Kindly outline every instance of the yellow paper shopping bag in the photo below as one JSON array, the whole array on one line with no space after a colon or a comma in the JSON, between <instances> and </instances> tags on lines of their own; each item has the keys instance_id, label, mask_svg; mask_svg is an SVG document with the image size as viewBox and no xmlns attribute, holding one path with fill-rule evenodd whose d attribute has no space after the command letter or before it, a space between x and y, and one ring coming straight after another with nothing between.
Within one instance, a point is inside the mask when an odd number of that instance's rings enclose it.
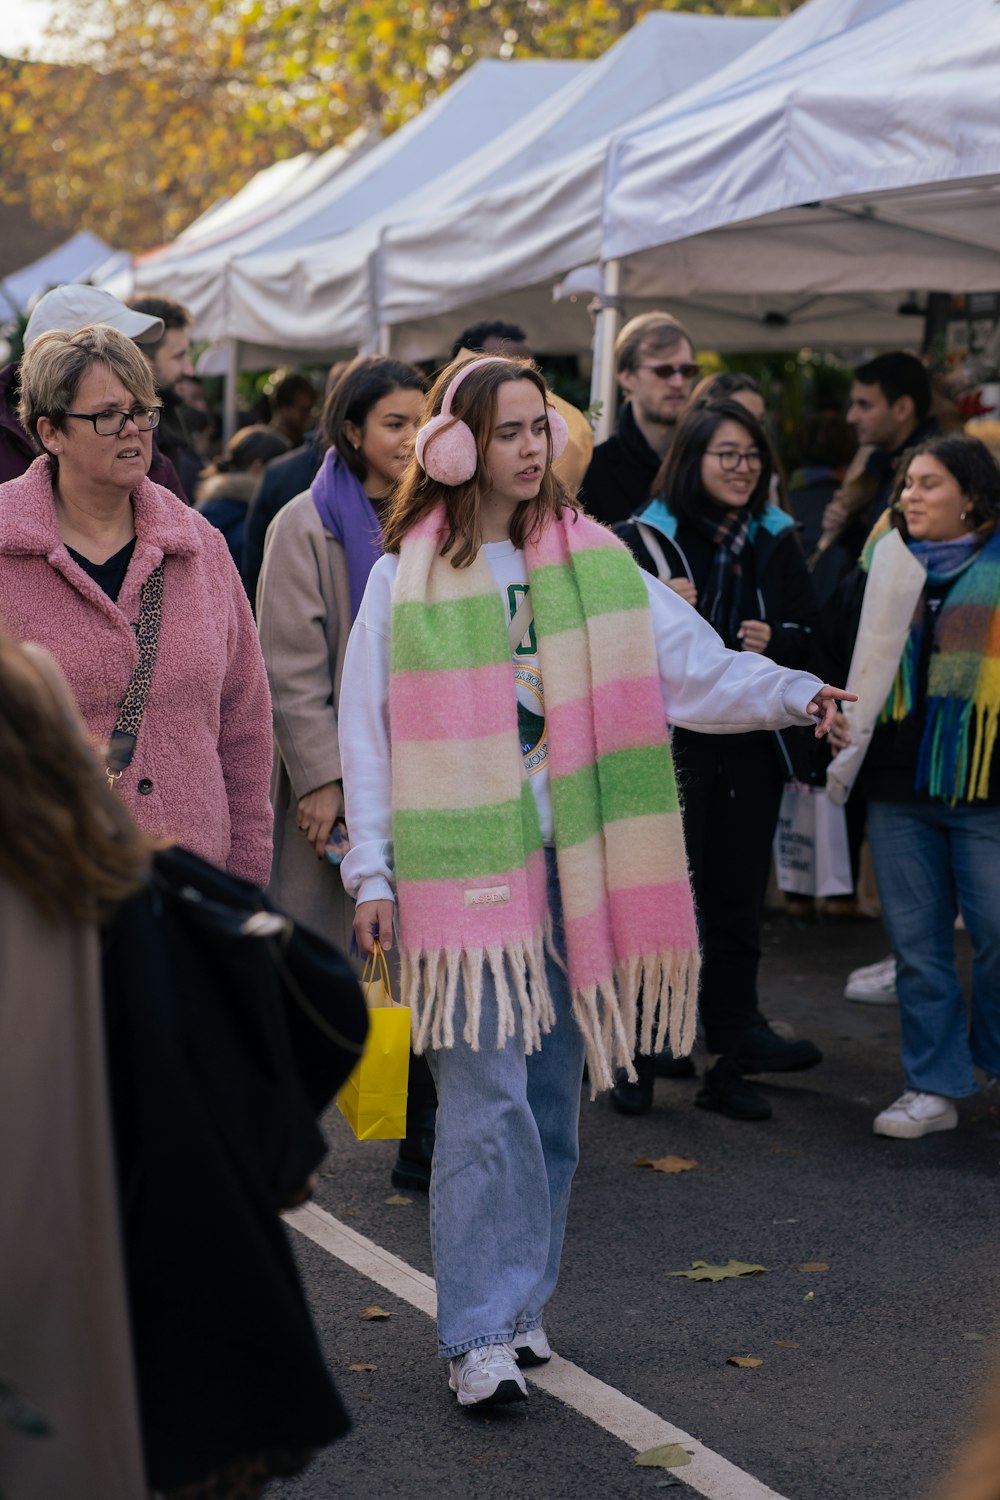
<instances>
[{"instance_id":1,"label":"yellow paper shopping bag","mask_svg":"<svg viewBox=\"0 0 1000 1500\"><path fill-rule=\"evenodd\" d=\"M369 1008L369 1029L363 1057L337 1095L337 1105L359 1140L380 1139L402 1139L406 1134L406 1114L410 1049L410 1009L394 1003L386 958L378 942L366 963L360 983Z\"/></svg>"}]
</instances>

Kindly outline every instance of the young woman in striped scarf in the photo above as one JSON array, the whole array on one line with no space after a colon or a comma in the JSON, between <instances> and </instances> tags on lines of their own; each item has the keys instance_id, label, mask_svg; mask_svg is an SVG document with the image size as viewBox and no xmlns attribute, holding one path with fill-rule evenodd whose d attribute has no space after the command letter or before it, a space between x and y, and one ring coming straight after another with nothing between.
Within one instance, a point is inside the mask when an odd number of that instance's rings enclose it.
<instances>
[{"instance_id":1,"label":"young woman in striped scarf","mask_svg":"<svg viewBox=\"0 0 1000 1500\"><path fill-rule=\"evenodd\" d=\"M621 542L580 514L551 468L565 437L537 369L526 359L472 356L451 362L430 394L414 460L396 493L385 527L386 556L374 566L348 648L341 699L340 738L352 849L341 868L356 905L355 931L362 950L391 945L398 901L403 1000L412 1007L415 1049L427 1051L440 1094L430 1203L441 1356L450 1360L450 1384L462 1406L523 1399L522 1367L550 1357L542 1320L557 1277L571 1183L577 1160L580 1088L585 1057L594 1089L609 1087L615 1065L631 1070L638 995L643 988L642 1046L688 1051L694 1036L698 946L666 720L724 733L801 722L826 733L842 692L762 658L726 651L712 629L673 592L641 574Z\"/></svg>"},{"instance_id":2,"label":"young woman in striped scarf","mask_svg":"<svg viewBox=\"0 0 1000 1500\"><path fill-rule=\"evenodd\" d=\"M874 1120L874 1133L908 1140L957 1126L956 1100L977 1093L976 1067L993 1087L1000 1076L1000 904L997 897L1000 835L1000 466L979 440L958 435L934 438L909 453L889 508L865 544L859 566L823 612L825 659L848 664L854 651L872 557L895 528L928 576L912 616L892 690L871 736L860 778L868 800L868 830L882 911L896 963L905 1090ZM973 947L971 1026L955 959L954 921L960 910ZM845 721L831 738L840 749L850 741ZM858 641L859 669L866 650L881 649Z\"/></svg>"}]
</instances>

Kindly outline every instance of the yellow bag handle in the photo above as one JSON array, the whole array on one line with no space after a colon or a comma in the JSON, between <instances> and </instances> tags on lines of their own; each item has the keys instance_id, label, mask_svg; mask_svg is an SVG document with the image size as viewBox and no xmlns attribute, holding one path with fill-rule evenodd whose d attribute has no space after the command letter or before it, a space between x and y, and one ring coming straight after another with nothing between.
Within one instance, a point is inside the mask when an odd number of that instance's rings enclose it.
<instances>
[{"instance_id":1,"label":"yellow bag handle","mask_svg":"<svg viewBox=\"0 0 1000 1500\"><path fill-rule=\"evenodd\" d=\"M368 956L364 964L361 981L363 985L371 984L381 979L386 999L386 1006L390 1007L395 1005L392 989L388 963L383 948L376 937L373 950Z\"/></svg>"}]
</instances>

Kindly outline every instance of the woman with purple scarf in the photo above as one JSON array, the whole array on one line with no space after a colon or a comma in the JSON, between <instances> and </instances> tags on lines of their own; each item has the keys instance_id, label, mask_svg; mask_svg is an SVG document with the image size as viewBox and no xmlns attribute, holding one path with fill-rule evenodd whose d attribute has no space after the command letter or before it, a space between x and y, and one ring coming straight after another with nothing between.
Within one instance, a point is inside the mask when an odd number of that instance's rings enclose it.
<instances>
[{"instance_id":1,"label":"woman with purple scarf","mask_svg":"<svg viewBox=\"0 0 1000 1500\"><path fill-rule=\"evenodd\" d=\"M410 457L422 407L424 381L418 370L396 360L372 356L353 360L330 391L320 420L327 451L312 486L282 509L268 528L257 594L257 621L272 695L275 751L271 793L274 812L274 859L269 893L293 916L349 952L353 906L344 893L338 865L347 846L337 720L341 675L348 636L374 562L382 555L382 518L387 499Z\"/></svg>"}]
</instances>

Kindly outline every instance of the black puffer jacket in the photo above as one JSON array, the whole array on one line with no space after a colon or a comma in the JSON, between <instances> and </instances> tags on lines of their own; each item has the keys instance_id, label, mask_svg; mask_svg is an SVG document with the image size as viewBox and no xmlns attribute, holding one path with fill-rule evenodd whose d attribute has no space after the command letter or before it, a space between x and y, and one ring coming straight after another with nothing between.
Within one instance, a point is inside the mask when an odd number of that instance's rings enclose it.
<instances>
[{"instance_id":1,"label":"black puffer jacket","mask_svg":"<svg viewBox=\"0 0 1000 1500\"><path fill-rule=\"evenodd\" d=\"M744 618L763 619L772 629L766 655L780 665L799 670L812 670L817 613L810 578L793 520L770 504L754 528L743 556ZM613 529L629 547L641 567L667 581L671 578L689 578L701 596L708 584L715 548L707 533L668 512L662 501L649 502L641 513ZM773 742L787 777L819 783L824 778L828 755L816 756L814 732L806 728L724 737L744 745ZM696 741L707 737L691 734Z\"/></svg>"}]
</instances>

